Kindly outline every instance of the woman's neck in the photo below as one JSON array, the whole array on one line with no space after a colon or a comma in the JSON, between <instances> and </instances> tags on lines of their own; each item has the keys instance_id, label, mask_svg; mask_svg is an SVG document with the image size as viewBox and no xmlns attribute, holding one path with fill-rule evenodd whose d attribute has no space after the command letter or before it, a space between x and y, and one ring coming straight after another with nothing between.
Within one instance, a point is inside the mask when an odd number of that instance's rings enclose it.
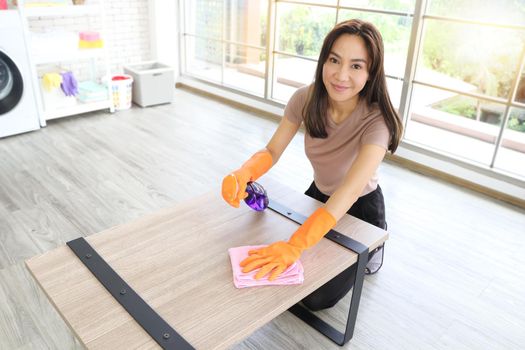
<instances>
[{"instance_id":1,"label":"woman's neck","mask_svg":"<svg viewBox=\"0 0 525 350\"><path fill-rule=\"evenodd\" d=\"M359 101L359 97L358 95L348 101L340 102L329 100L329 111L330 115L334 122L338 124L346 119L355 109Z\"/></svg>"}]
</instances>

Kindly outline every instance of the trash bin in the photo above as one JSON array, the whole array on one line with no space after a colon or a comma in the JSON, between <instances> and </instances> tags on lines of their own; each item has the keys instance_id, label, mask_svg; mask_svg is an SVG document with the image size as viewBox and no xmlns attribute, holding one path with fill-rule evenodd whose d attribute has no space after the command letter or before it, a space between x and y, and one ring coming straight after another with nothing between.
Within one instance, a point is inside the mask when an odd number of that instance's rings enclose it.
<instances>
[{"instance_id":1,"label":"trash bin","mask_svg":"<svg viewBox=\"0 0 525 350\"><path fill-rule=\"evenodd\" d=\"M175 80L173 67L154 61L148 61L124 66L124 72L133 77L134 81L133 88L133 102L143 107L172 102L175 86Z\"/></svg>"},{"instance_id":2,"label":"trash bin","mask_svg":"<svg viewBox=\"0 0 525 350\"><path fill-rule=\"evenodd\" d=\"M123 110L131 108L132 93L133 77L129 75L123 74L125 75L116 75L111 77L111 87L113 102L114 106L116 110Z\"/></svg>"}]
</instances>

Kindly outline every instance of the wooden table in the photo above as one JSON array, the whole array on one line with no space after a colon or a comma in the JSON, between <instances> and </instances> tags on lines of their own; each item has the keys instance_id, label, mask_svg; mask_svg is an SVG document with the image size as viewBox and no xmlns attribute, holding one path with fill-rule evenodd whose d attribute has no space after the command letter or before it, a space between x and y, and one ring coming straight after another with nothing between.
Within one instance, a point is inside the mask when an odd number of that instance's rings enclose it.
<instances>
[{"instance_id":1,"label":"wooden table","mask_svg":"<svg viewBox=\"0 0 525 350\"><path fill-rule=\"evenodd\" d=\"M234 288L228 248L246 245L266 244L287 238L297 229L298 224L270 210L255 212L243 204L239 209L232 208L223 201L218 188L216 191L90 236L85 239L115 271L172 327L196 349L222 349L232 346L292 306L336 275L357 261L356 254L326 238L300 257L306 271L304 284L295 286L274 286L240 289ZM58 248L26 261L27 267L63 318L84 345L91 349L159 348L159 346L113 297L84 265L67 245ZM260 183L266 188L270 198L306 216L313 212L321 203L268 179L261 179ZM334 229L373 249L387 239L386 232L346 214Z\"/></svg>"}]
</instances>

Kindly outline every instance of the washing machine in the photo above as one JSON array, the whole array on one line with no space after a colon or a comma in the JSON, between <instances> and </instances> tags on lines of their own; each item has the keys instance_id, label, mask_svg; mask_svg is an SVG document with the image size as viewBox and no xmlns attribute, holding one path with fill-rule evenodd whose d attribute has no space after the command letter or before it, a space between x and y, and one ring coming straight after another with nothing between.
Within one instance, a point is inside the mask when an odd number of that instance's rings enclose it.
<instances>
[{"instance_id":1,"label":"washing machine","mask_svg":"<svg viewBox=\"0 0 525 350\"><path fill-rule=\"evenodd\" d=\"M23 23L17 10L2 10L0 13L0 137L4 137L30 131L35 130L40 128L39 113L35 96L34 82L32 78L32 70L29 61L29 57L26 46Z\"/></svg>"}]
</instances>

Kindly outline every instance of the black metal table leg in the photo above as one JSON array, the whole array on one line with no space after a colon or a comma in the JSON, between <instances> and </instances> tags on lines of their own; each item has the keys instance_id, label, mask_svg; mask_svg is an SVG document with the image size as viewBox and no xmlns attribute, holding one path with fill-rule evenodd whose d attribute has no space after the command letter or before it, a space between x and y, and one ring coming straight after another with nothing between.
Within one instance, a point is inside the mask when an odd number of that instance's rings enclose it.
<instances>
[{"instance_id":1,"label":"black metal table leg","mask_svg":"<svg viewBox=\"0 0 525 350\"><path fill-rule=\"evenodd\" d=\"M368 247L334 230L330 230L324 237L331 240L358 254L357 266L355 280L353 288L350 306L344 334L339 331L306 308L299 304L293 306L288 310L292 313L339 345L344 345L353 337L364 279L366 265L368 261L368 256L369 252ZM304 215L299 214L275 201L270 200L268 208L278 213L301 225L307 219Z\"/></svg>"}]
</instances>

